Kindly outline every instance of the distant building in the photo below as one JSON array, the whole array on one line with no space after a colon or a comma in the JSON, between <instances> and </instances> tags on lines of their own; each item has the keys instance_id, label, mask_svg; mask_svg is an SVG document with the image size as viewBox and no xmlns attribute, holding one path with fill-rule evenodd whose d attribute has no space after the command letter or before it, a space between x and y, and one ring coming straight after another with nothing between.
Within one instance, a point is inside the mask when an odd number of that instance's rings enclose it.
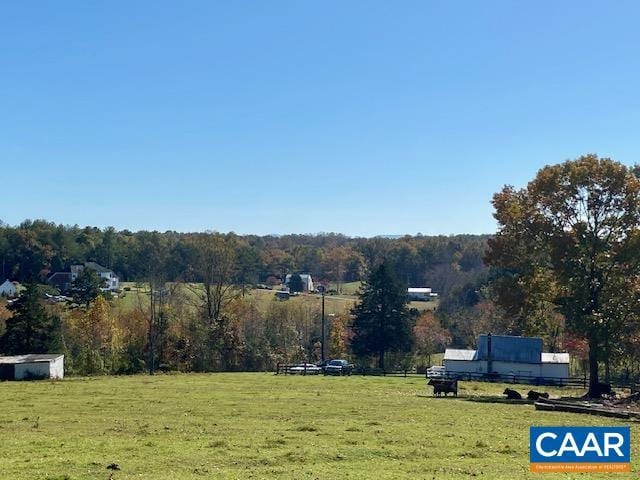
<instances>
[{"instance_id":1,"label":"distant building","mask_svg":"<svg viewBox=\"0 0 640 480\"><path fill-rule=\"evenodd\" d=\"M75 281L78 275L86 268L95 271L99 277L105 280L105 285L104 290L110 291L111 290L115 290L119 288L119 278L113 271L94 262L86 262L82 265L71 265L71 282Z\"/></svg>"},{"instance_id":2,"label":"distant building","mask_svg":"<svg viewBox=\"0 0 640 480\"><path fill-rule=\"evenodd\" d=\"M312 278L310 274L299 274L300 277L302 281L303 287L303 291L306 292L314 292L315 290ZM285 285L289 286L288 285L290 281L292 275L291 274L287 274L285 278Z\"/></svg>"},{"instance_id":3,"label":"distant building","mask_svg":"<svg viewBox=\"0 0 640 480\"><path fill-rule=\"evenodd\" d=\"M407 293L410 300L425 301L430 301L435 299L438 297L438 293L433 293L431 288L411 287L407 289Z\"/></svg>"},{"instance_id":4,"label":"distant building","mask_svg":"<svg viewBox=\"0 0 640 480\"><path fill-rule=\"evenodd\" d=\"M65 293L70 291L73 281L71 272L56 272L48 277L47 282L52 286L58 289L61 293Z\"/></svg>"},{"instance_id":5,"label":"distant building","mask_svg":"<svg viewBox=\"0 0 640 480\"><path fill-rule=\"evenodd\" d=\"M0 380L15 380L48 378L53 379L62 379L64 376L64 355L58 354L26 354L28 355L8 356L0 356Z\"/></svg>"},{"instance_id":6,"label":"distant building","mask_svg":"<svg viewBox=\"0 0 640 480\"><path fill-rule=\"evenodd\" d=\"M537 379L546 379L560 385L566 384L569 376L569 367L570 357L568 353L550 353L542 352L543 342L541 338L497 335L479 335L476 350L446 349L443 362L446 374L460 376L469 375L470 379L477 375L495 374L504 379L516 382L533 382Z\"/></svg>"},{"instance_id":7,"label":"distant building","mask_svg":"<svg viewBox=\"0 0 640 480\"><path fill-rule=\"evenodd\" d=\"M12 297L16 296L18 290L16 284L17 283L12 282L7 279L0 285L0 296L7 297Z\"/></svg>"}]
</instances>

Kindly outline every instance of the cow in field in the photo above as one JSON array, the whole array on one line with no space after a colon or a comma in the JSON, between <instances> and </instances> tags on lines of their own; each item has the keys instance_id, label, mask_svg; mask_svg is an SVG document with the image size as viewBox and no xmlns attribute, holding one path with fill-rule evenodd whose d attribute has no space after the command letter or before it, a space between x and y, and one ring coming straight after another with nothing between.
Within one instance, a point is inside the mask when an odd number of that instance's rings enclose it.
<instances>
[{"instance_id":1,"label":"cow in field","mask_svg":"<svg viewBox=\"0 0 640 480\"><path fill-rule=\"evenodd\" d=\"M457 380L431 379L427 384L433 386L433 392L434 396L441 396L443 392L446 397L448 393L453 393L457 398L458 388Z\"/></svg>"},{"instance_id":2,"label":"cow in field","mask_svg":"<svg viewBox=\"0 0 640 480\"><path fill-rule=\"evenodd\" d=\"M540 399L541 398L547 399L549 398L549 394L545 392L545 393L538 392L536 391L530 390L527 394L527 399L536 401Z\"/></svg>"},{"instance_id":3,"label":"cow in field","mask_svg":"<svg viewBox=\"0 0 640 480\"><path fill-rule=\"evenodd\" d=\"M512 400L520 400L522 399L522 395L518 392L514 390L508 388L504 390L503 394L506 395L506 398Z\"/></svg>"}]
</instances>

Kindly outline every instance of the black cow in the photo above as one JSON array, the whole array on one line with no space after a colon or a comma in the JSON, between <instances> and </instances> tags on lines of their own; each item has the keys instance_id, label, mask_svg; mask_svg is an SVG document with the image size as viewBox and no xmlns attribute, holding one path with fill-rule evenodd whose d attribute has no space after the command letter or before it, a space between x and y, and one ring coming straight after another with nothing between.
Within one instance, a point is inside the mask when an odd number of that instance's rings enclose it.
<instances>
[{"instance_id":1,"label":"black cow","mask_svg":"<svg viewBox=\"0 0 640 480\"><path fill-rule=\"evenodd\" d=\"M504 390L503 394L506 395L506 398L512 400L520 400L522 399L522 395L518 392L514 390L508 388Z\"/></svg>"},{"instance_id":2,"label":"black cow","mask_svg":"<svg viewBox=\"0 0 640 480\"><path fill-rule=\"evenodd\" d=\"M549 398L549 394L545 392L545 393L538 392L536 391L530 390L527 394L527 399L536 401L542 398L548 399Z\"/></svg>"},{"instance_id":3,"label":"black cow","mask_svg":"<svg viewBox=\"0 0 640 480\"><path fill-rule=\"evenodd\" d=\"M448 393L453 393L457 398L458 388L457 380L431 379L427 384L433 386L433 394L440 397L443 392L446 397Z\"/></svg>"},{"instance_id":4,"label":"black cow","mask_svg":"<svg viewBox=\"0 0 640 480\"><path fill-rule=\"evenodd\" d=\"M611 384L599 382L596 386L595 391L596 392L592 392L594 398L599 398L603 396L604 395L612 395L612 391Z\"/></svg>"}]
</instances>

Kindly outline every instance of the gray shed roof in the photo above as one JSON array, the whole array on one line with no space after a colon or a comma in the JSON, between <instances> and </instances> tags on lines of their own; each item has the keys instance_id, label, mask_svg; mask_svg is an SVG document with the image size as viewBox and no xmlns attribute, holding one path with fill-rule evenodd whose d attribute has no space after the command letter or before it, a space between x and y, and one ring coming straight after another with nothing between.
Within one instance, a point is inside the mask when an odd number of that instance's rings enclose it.
<instances>
[{"instance_id":1,"label":"gray shed roof","mask_svg":"<svg viewBox=\"0 0 640 480\"><path fill-rule=\"evenodd\" d=\"M459 349L454 349L446 348L443 360L459 360L470 361L474 360L475 355L476 351L475 350Z\"/></svg>"},{"instance_id":2,"label":"gray shed roof","mask_svg":"<svg viewBox=\"0 0 640 480\"><path fill-rule=\"evenodd\" d=\"M50 362L58 359L65 355L59 354L25 354L27 355L7 356L0 356L0 364L10 364L31 363Z\"/></svg>"}]
</instances>

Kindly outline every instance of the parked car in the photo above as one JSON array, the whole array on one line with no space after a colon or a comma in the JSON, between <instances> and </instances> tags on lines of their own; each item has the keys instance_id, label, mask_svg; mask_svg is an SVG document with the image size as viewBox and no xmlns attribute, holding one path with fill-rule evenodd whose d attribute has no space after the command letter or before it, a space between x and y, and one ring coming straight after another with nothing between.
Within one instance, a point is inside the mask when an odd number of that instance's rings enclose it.
<instances>
[{"instance_id":1,"label":"parked car","mask_svg":"<svg viewBox=\"0 0 640 480\"><path fill-rule=\"evenodd\" d=\"M351 375L354 368L354 365L345 360L340 359L336 359L328 362L324 369L324 375Z\"/></svg>"},{"instance_id":2,"label":"parked car","mask_svg":"<svg viewBox=\"0 0 640 480\"><path fill-rule=\"evenodd\" d=\"M445 375L445 367L443 366L432 366L427 369L426 373L426 377L430 379L437 378L443 378Z\"/></svg>"},{"instance_id":3,"label":"parked car","mask_svg":"<svg viewBox=\"0 0 640 480\"><path fill-rule=\"evenodd\" d=\"M316 367L317 366L322 369L323 372L329 362L329 360L323 360L323 361L316 363Z\"/></svg>"},{"instance_id":4,"label":"parked car","mask_svg":"<svg viewBox=\"0 0 640 480\"><path fill-rule=\"evenodd\" d=\"M302 363L289 368L288 371L289 374L314 375L318 375L322 372L322 368L314 364L308 363Z\"/></svg>"}]
</instances>

